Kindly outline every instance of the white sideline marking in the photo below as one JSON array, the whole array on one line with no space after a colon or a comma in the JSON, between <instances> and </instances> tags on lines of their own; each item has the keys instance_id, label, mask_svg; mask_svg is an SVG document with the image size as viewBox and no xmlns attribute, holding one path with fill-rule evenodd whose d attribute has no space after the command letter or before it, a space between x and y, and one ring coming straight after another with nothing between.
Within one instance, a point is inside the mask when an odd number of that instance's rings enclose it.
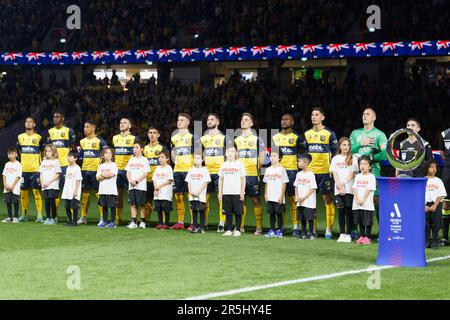
<instances>
[{"instance_id":1,"label":"white sideline marking","mask_svg":"<svg viewBox=\"0 0 450 320\"><path fill-rule=\"evenodd\" d=\"M181 300L203 300L220 297L238 294L248 292L252 292L271 288L284 286L301 283L323 280L340 277L348 275L352 275L361 273L393 268L398 268L395 266L380 266L378 267L373 267L364 269L352 270L329 274L315 276L311 277L295 279L272 283L270 284L247 287L225 291L212 293L186 298ZM448 256L439 257L428 259L427 262L432 262L446 260L450 259L450 255Z\"/></svg>"}]
</instances>

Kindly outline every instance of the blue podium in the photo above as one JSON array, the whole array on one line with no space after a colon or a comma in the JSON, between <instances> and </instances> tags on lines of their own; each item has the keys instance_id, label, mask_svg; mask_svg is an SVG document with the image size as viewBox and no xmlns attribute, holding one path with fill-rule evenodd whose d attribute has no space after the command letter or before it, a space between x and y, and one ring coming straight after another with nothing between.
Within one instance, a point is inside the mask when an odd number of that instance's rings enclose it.
<instances>
[{"instance_id":1,"label":"blue podium","mask_svg":"<svg viewBox=\"0 0 450 320\"><path fill-rule=\"evenodd\" d=\"M384 265L414 267L423 267L427 266L425 251L425 202L426 178L399 178L377 177L379 189L379 240L378 257L376 261L376 265Z\"/></svg>"}]
</instances>

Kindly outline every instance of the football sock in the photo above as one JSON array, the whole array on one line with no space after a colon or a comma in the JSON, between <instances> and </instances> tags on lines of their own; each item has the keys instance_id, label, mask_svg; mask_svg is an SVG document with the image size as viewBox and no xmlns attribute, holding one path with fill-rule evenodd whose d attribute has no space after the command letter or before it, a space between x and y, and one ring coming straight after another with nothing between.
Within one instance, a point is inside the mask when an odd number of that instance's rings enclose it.
<instances>
[{"instance_id":1,"label":"football sock","mask_svg":"<svg viewBox=\"0 0 450 320\"><path fill-rule=\"evenodd\" d=\"M150 221L152 209L153 209L152 203L148 201L145 205L145 216L147 221Z\"/></svg>"},{"instance_id":2,"label":"football sock","mask_svg":"<svg viewBox=\"0 0 450 320\"><path fill-rule=\"evenodd\" d=\"M90 198L90 192L88 191L83 191L82 194L81 203L82 209L82 213L81 213L83 218L86 218L87 216L89 206Z\"/></svg>"},{"instance_id":3,"label":"football sock","mask_svg":"<svg viewBox=\"0 0 450 320\"><path fill-rule=\"evenodd\" d=\"M247 212L247 207L244 203L243 210L243 214L241 218L240 230L241 229L243 229L245 224L245 220Z\"/></svg>"},{"instance_id":4,"label":"football sock","mask_svg":"<svg viewBox=\"0 0 450 320\"><path fill-rule=\"evenodd\" d=\"M329 202L331 203L325 204L326 212L326 229L328 230L332 230L334 222L335 212L335 207L333 202Z\"/></svg>"},{"instance_id":5,"label":"football sock","mask_svg":"<svg viewBox=\"0 0 450 320\"><path fill-rule=\"evenodd\" d=\"M222 210L223 208L222 204L222 201L219 201L219 224L223 226L224 226L226 218L227 217L223 214ZM206 217L205 219L207 220Z\"/></svg>"},{"instance_id":6,"label":"football sock","mask_svg":"<svg viewBox=\"0 0 450 320\"><path fill-rule=\"evenodd\" d=\"M254 207L255 218L256 224L256 228L258 229L262 229L262 222L263 218L262 211L262 207L260 206L256 207Z\"/></svg>"},{"instance_id":7,"label":"football sock","mask_svg":"<svg viewBox=\"0 0 450 320\"><path fill-rule=\"evenodd\" d=\"M37 216L38 218L42 218L43 201L42 198L41 193L39 189L33 189L33 193L37 210Z\"/></svg>"},{"instance_id":8,"label":"football sock","mask_svg":"<svg viewBox=\"0 0 450 320\"><path fill-rule=\"evenodd\" d=\"M29 191L27 190L21 190L20 197L21 202L22 210L23 215L26 216L28 212L29 204Z\"/></svg>"},{"instance_id":9,"label":"football sock","mask_svg":"<svg viewBox=\"0 0 450 320\"><path fill-rule=\"evenodd\" d=\"M289 196L290 210L293 226L293 230L298 229L298 225L297 210L297 205L295 200L295 196Z\"/></svg>"},{"instance_id":10,"label":"football sock","mask_svg":"<svg viewBox=\"0 0 450 320\"><path fill-rule=\"evenodd\" d=\"M176 212L177 210L178 223L184 223L185 211L185 207L183 194L181 193L177 193L175 194Z\"/></svg>"}]
</instances>

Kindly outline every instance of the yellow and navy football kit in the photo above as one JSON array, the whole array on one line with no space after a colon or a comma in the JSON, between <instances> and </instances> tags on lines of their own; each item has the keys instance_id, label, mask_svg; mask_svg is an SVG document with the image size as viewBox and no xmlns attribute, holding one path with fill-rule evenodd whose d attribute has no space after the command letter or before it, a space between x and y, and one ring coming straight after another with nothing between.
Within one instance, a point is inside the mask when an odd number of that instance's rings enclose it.
<instances>
[{"instance_id":1,"label":"yellow and navy football kit","mask_svg":"<svg viewBox=\"0 0 450 320\"><path fill-rule=\"evenodd\" d=\"M332 188L330 170L329 172L332 157L336 152L338 148L338 142L335 133L328 128L324 127L322 130L318 131L311 129L305 132L305 138L308 152L312 158L309 168L315 175L318 189L322 194L328 194L332 193Z\"/></svg>"},{"instance_id":2,"label":"yellow and navy football kit","mask_svg":"<svg viewBox=\"0 0 450 320\"><path fill-rule=\"evenodd\" d=\"M133 147L135 143L139 141L138 137L131 134L124 136L118 134L113 137L112 141L112 145L114 149L115 158L115 162L118 168L117 182L116 182L119 194L118 197L116 221L117 226L121 221L121 216L123 208L123 193L125 189L128 189L128 181L126 176L126 172L125 168L129 160L133 155Z\"/></svg>"},{"instance_id":3,"label":"yellow and navy football kit","mask_svg":"<svg viewBox=\"0 0 450 320\"><path fill-rule=\"evenodd\" d=\"M150 217L153 206L152 208L154 193L154 187L152 178L156 167L160 164L159 159L159 155L164 151L168 151L167 147L159 143L153 146L149 144L144 147L143 154L148 160L150 165L150 172L147 177L147 198L146 196L147 201L145 206L146 216L146 221L150 221Z\"/></svg>"},{"instance_id":4,"label":"yellow and navy football kit","mask_svg":"<svg viewBox=\"0 0 450 320\"><path fill-rule=\"evenodd\" d=\"M283 157L280 162L280 165L284 167L287 173L289 178L289 182L286 189L288 196L295 196L295 188L293 185L295 181L296 175L298 171L298 156L306 147L304 138L299 134L294 131L288 134L279 133L275 135L272 139L272 150L278 149L279 154Z\"/></svg>"},{"instance_id":5,"label":"yellow and navy football kit","mask_svg":"<svg viewBox=\"0 0 450 320\"><path fill-rule=\"evenodd\" d=\"M338 142L335 133L327 127L325 127L318 131L311 129L305 132L305 138L308 152L312 158L309 168L315 175L317 185L320 193L324 195L327 194L332 194L333 188L331 176L329 171L332 157L336 152L338 148ZM334 222L335 211L334 202L325 203L327 231L331 232Z\"/></svg>"},{"instance_id":6,"label":"yellow and navy football kit","mask_svg":"<svg viewBox=\"0 0 450 320\"><path fill-rule=\"evenodd\" d=\"M27 216L29 205L29 189L33 190L38 216L38 217L42 217L42 199L40 191L40 176L39 169L41 161L41 152L43 145L43 140L40 134L34 133L30 135L26 133L18 134L17 147L19 152L22 169L21 198L22 215Z\"/></svg>"},{"instance_id":7,"label":"yellow and navy football kit","mask_svg":"<svg viewBox=\"0 0 450 320\"><path fill-rule=\"evenodd\" d=\"M280 163L285 169L287 173L289 181L286 187L286 192L289 198L291 215L294 230L298 230L297 207L295 196L295 189L294 184L298 170L298 156L306 147L305 139L299 134L294 131L287 134L279 133L272 138L272 150L277 149L282 158Z\"/></svg>"},{"instance_id":8,"label":"yellow and navy football kit","mask_svg":"<svg viewBox=\"0 0 450 320\"><path fill-rule=\"evenodd\" d=\"M192 167L194 162L193 159L194 143L192 134L188 132L182 135L179 132L171 137L171 150L175 157L174 176L174 187L176 208L178 219L178 224L184 224L185 206L183 194L188 192L188 188L185 180L188 170ZM190 210L191 218L192 223L192 214Z\"/></svg>"},{"instance_id":9,"label":"yellow and navy football kit","mask_svg":"<svg viewBox=\"0 0 450 320\"><path fill-rule=\"evenodd\" d=\"M67 157L70 150L72 144L76 143L76 136L74 130L65 126L58 128L54 127L48 130L47 143L52 143L57 148L58 158L60 162L61 166L60 187L61 191L63 189L68 162Z\"/></svg>"},{"instance_id":10,"label":"yellow and navy football kit","mask_svg":"<svg viewBox=\"0 0 450 320\"><path fill-rule=\"evenodd\" d=\"M193 153L194 147L193 136L190 132L183 135L177 134L173 135L171 139L171 148L173 152L175 152L174 180L175 187L174 190L175 193L183 193L187 192L187 184L185 180L187 173L193 165Z\"/></svg>"},{"instance_id":11,"label":"yellow and navy football kit","mask_svg":"<svg viewBox=\"0 0 450 320\"><path fill-rule=\"evenodd\" d=\"M82 174L83 178L82 183L82 190L98 190L98 183L96 177L97 170L101 162L101 153L103 148L107 146L105 140L99 137L95 137L90 139L86 138L82 139L80 142L81 153L80 157L82 160Z\"/></svg>"},{"instance_id":12,"label":"yellow and navy football kit","mask_svg":"<svg viewBox=\"0 0 450 320\"><path fill-rule=\"evenodd\" d=\"M129 160L133 155L133 147L136 141L140 141L138 137L131 134L124 136L118 134L113 137L112 141L112 145L114 149L115 161L118 168L117 185L117 189L128 189L128 184L125 168Z\"/></svg>"},{"instance_id":13,"label":"yellow and navy football kit","mask_svg":"<svg viewBox=\"0 0 450 320\"><path fill-rule=\"evenodd\" d=\"M86 217L88 212L89 205L90 191L95 190L98 199L98 182L96 178L97 170L101 162L101 152L104 147L106 147L106 143L104 139L96 136L92 138L85 138L80 141L81 154L80 157L82 160L82 197L81 201L82 211L82 217ZM100 216L102 219L102 209L103 208L99 207Z\"/></svg>"},{"instance_id":14,"label":"yellow and navy football kit","mask_svg":"<svg viewBox=\"0 0 450 320\"><path fill-rule=\"evenodd\" d=\"M220 132L216 133L218 134L212 135L207 134L202 136L200 140L204 150L205 167L207 168L209 172L211 177L211 181L208 185L207 190L206 200L205 217L205 225L207 225L210 209L210 193L219 191L218 185L219 179L218 173L220 169L221 165L225 160L225 136ZM222 203L223 202L219 201L219 219L222 226L225 221L225 216L222 212Z\"/></svg>"},{"instance_id":15,"label":"yellow and navy football kit","mask_svg":"<svg viewBox=\"0 0 450 320\"><path fill-rule=\"evenodd\" d=\"M246 187L245 194L251 197L256 197L260 195L259 186L259 153L265 151L265 146L262 140L257 136L253 134L245 137L242 135L236 138L235 137L235 142L238 154L239 161L243 163L246 171Z\"/></svg>"},{"instance_id":16,"label":"yellow and navy football kit","mask_svg":"<svg viewBox=\"0 0 450 320\"><path fill-rule=\"evenodd\" d=\"M238 155L238 160L243 163L246 171L246 184L245 195L252 197L259 197L260 193L259 188L259 156L260 152L265 152L266 148L264 142L259 137L252 133L246 137L242 135L234 139ZM257 231L262 229L262 206L254 206L254 211ZM244 203L244 212L241 224L241 229L243 229L245 224L246 211L246 206Z\"/></svg>"}]
</instances>

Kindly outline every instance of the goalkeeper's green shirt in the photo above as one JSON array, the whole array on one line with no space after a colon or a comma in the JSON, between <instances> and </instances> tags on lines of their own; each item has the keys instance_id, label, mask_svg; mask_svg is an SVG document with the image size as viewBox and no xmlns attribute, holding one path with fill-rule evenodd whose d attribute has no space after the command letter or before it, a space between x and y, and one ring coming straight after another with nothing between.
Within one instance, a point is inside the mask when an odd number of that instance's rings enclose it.
<instances>
[{"instance_id":1,"label":"goalkeeper's green shirt","mask_svg":"<svg viewBox=\"0 0 450 320\"><path fill-rule=\"evenodd\" d=\"M368 156L372 155L374 160L372 164L372 173L376 176L380 176L381 172L380 163L381 161L386 159L386 153L387 137L383 132L378 129L374 127L374 128L367 132L363 128L355 130L351 133L350 137L351 145L351 149L353 154L365 155ZM373 137L375 140L374 144L366 146L361 146L361 141L366 137Z\"/></svg>"}]
</instances>

